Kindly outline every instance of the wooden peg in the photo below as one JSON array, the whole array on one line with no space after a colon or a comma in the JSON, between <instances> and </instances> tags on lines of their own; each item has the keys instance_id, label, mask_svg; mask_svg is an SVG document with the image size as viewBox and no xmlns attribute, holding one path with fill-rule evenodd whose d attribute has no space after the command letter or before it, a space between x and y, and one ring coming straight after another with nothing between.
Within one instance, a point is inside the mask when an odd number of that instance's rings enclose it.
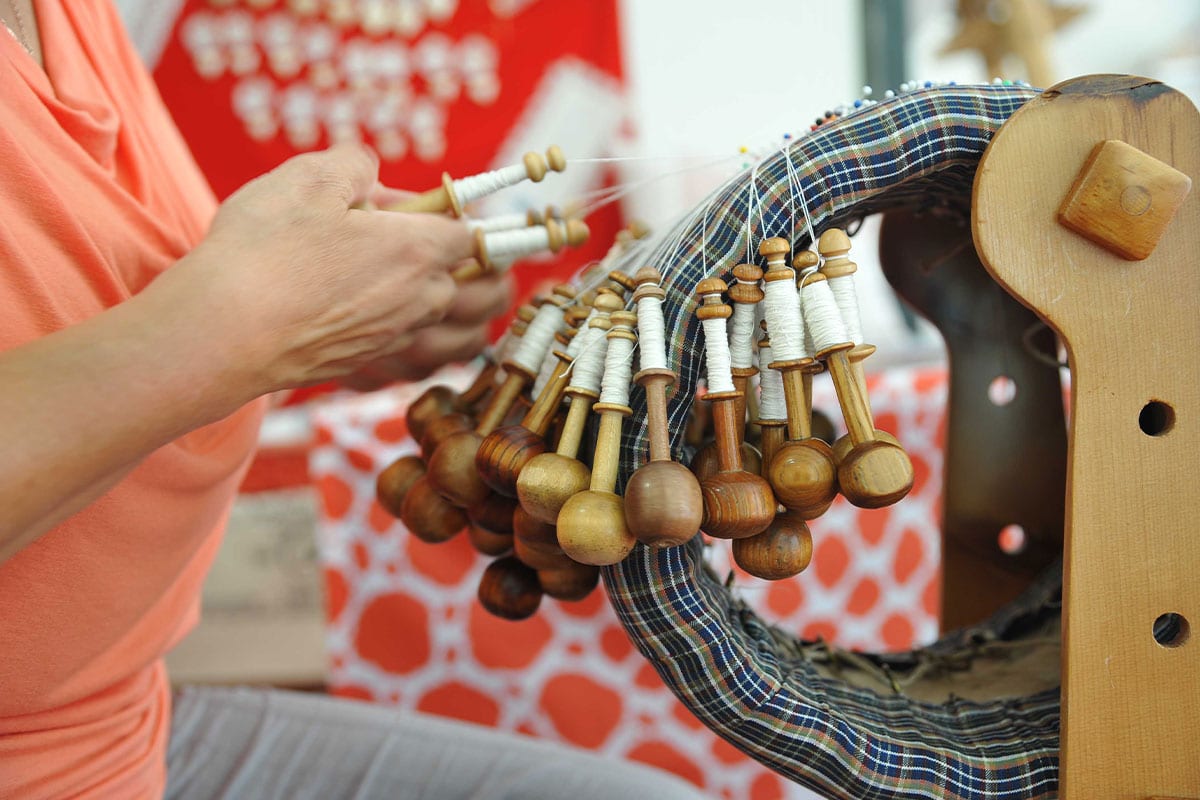
<instances>
[{"instance_id":1,"label":"wooden peg","mask_svg":"<svg viewBox=\"0 0 1200 800\"><path fill-rule=\"evenodd\" d=\"M429 543L440 543L451 539L467 526L468 521L464 511L446 500L437 490L426 473L413 482L404 496L400 511L400 518L412 534Z\"/></svg>"},{"instance_id":2,"label":"wooden peg","mask_svg":"<svg viewBox=\"0 0 1200 800\"><path fill-rule=\"evenodd\" d=\"M577 562L598 566L616 564L627 556L636 541L627 528L622 498L615 494L623 419L633 412L628 406L602 401L592 407L601 418L589 490L572 496L561 508L557 522L559 543L565 553ZM612 350L615 340L635 341L633 327L636 322L636 314L628 311L616 311L611 314L612 328L607 335Z\"/></svg>"},{"instance_id":3,"label":"wooden peg","mask_svg":"<svg viewBox=\"0 0 1200 800\"><path fill-rule=\"evenodd\" d=\"M744 424L737 417L737 391L710 391L704 398L712 407L715 427L718 464L718 472L701 482L704 513L702 527L710 536L733 539L751 536L764 530L775 517L776 501L769 484L758 475L743 469L738 429ZM726 289L725 282L715 278L702 281L695 290L702 301L696 312L699 319L728 319L732 313L730 307L721 301L721 295Z\"/></svg>"},{"instance_id":4,"label":"wooden peg","mask_svg":"<svg viewBox=\"0 0 1200 800\"><path fill-rule=\"evenodd\" d=\"M695 536L703 520L703 499L698 480L692 472L671 458L666 403L667 390L676 383L677 375L672 370L651 368L640 370L634 378L646 393L650 459L630 477L625 489L625 519L631 533L641 542L653 547L681 546ZM665 293L660 285L661 277L653 267L644 267L635 276L637 287L634 296L635 303L646 297L663 301Z\"/></svg>"},{"instance_id":5,"label":"wooden peg","mask_svg":"<svg viewBox=\"0 0 1200 800\"><path fill-rule=\"evenodd\" d=\"M458 394L448 386L438 384L430 387L410 404L405 414L406 425L409 433L415 441L420 441L423 435L427 424L438 417L459 411Z\"/></svg>"},{"instance_id":6,"label":"wooden peg","mask_svg":"<svg viewBox=\"0 0 1200 800\"><path fill-rule=\"evenodd\" d=\"M530 516L545 523L555 524L563 504L572 496L586 490L590 484L591 470L577 458L588 414L599 395L596 391L569 385L565 391L571 398L567 418L555 452L538 454L525 464L518 474L516 488L521 505ZM594 304L600 313L588 324L590 328L607 331L611 326L610 315L624 307L621 299L612 292L599 292Z\"/></svg>"}]
</instances>

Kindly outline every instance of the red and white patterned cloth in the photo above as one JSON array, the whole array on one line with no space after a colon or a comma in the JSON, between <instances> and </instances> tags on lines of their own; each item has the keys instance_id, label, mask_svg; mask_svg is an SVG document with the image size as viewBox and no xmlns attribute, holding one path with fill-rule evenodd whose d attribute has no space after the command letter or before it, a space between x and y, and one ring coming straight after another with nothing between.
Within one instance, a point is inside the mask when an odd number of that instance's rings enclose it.
<instances>
[{"instance_id":1,"label":"red and white patterned cloth","mask_svg":"<svg viewBox=\"0 0 1200 800\"><path fill-rule=\"evenodd\" d=\"M317 443L309 463L322 500L320 547L329 604L330 688L337 694L451 716L657 765L685 777L714 797L745 798L813 797L747 758L702 727L633 648L600 590L575 605L546 599L534 618L513 624L484 613L475 596L479 576L490 559L475 554L463 535L443 545L427 545L409 534L374 499L374 476L394 458L417 450L403 425L403 407L424 387L409 387L368 397L343 399L323 405L316 413ZM814 525L815 555L810 569L795 579L771 583L740 575L737 582L744 597L767 619L808 636L821 636L841 646L870 650L899 650L936 637L940 550L939 525L945 380L944 371L899 369L870 379L872 406L879 427L897 433L913 460L917 479L912 494L894 507L872 511L857 509L840 500ZM838 411L830 386L817 382L816 406ZM721 574L730 562L727 545L717 541L709 550Z\"/></svg>"}]
</instances>

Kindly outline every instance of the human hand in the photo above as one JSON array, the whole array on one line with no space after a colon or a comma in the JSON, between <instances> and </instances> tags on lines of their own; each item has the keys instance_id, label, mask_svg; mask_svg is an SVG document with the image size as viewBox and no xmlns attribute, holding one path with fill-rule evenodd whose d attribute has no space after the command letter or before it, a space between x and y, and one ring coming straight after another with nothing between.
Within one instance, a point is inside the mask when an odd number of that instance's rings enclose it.
<instances>
[{"instance_id":1,"label":"human hand","mask_svg":"<svg viewBox=\"0 0 1200 800\"><path fill-rule=\"evenodd\" d=\"M447 217L352 209L377 190L377 160L363 148L345 144L323 152L298 156L239 190L221 205L207 238L155 283L184 285L205 304L214 347L223 347L241 368L240 380L249 396L344 377L376 364L386 374L405 374L394 361L403 354L411 355L414 374L437 367L439 358L451 360L481 347L481 317L491 313L492 302L506 296L490 281L468 291L457 288L449 271L472 252L473 242L467 227ZM452 310L439 343L419 331L442 322Z\"/></svg>"},{"instance_id":2,"label":"human hand","mask_svg":"<svg viewBox=\"0 0 1200 800\"><path fill-rule=\"evenodd\" d=\"M409 334L410 343L394 354L377 359L339 381L343 386L360 391L371 391L397 381L420 380L447 364L470 360L485 348L488 340L489 322L510 307L512 295L512 283L507 275L489 274L460 285L451 308L441 322L421 328Z\"/></svg>"}]
</instances>

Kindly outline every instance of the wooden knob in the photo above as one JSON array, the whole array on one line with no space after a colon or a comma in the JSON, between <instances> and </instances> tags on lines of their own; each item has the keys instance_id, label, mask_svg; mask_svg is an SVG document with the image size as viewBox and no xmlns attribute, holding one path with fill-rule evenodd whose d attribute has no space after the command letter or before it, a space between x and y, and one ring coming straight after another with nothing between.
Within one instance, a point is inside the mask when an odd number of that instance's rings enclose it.
<instances>
[{"instance_id":1,"label":"wooden knob","mask_svg":"<svg viewBox=\"0 0 1200 800\"><path fill-rule=\"evenodd\" d=\"M430 387L409 405L405 415L407 428L413 439L419 442L423 436L427 424L438 417L458 411L458 394L447 386L438 384Z\"/></svg>"},{"instance_id":2,"label":"wooden knob","mask_svg":"<svg viewBox=\"0 0 1200 800\"><path fill-rule=\"evenodd\" d=\"M404 497L414 482L425 474L425 464L419 456L409 455L395 460L376 477L376 496L381 506L393 516L399 518Z\"/></svg>"},{"instance_id":3,"label":"wooden knob","mask_svg":"<svg viewBox=\"0 0 1200 800\"><path fill-rule=\"evenodd\" d=\"M570 568L574 562L560 549L552 551L531 546L528 541L514 535L514 555L523 563L535 570L557 570Z\"/></svg>"},{"instance_id":4,"label":"wooden knob","mask_svg":"<svg viewBox=\"0 0 1200 800\"><path fill-rule=\"evenodd\" d=\"M801 273L819 265L821 260L818 254L810 250L801 250L796 254L792 260L792 266L796 273L796 279L798 283L802 282L804 278Z\"/></svg>"},{"instance_id":5,"label":"wooden knob","mask_svg":"<svg viewBox=\"0 0 1200 800\"><path fill-rule=\"evenodd\" d=\"M838 480L841 492L852 504L864 508L877 508L893 504L907 495L913 486L914 476L912 464L903 448L884 441L875 440L854 446L838 466Z\"/></svg>"},{"instance_id":6,"label":"wooden knob","mask_svg":"<svg viewBox=\"0 0 1200 800\"><path fill-rule=\"evenodd\" d=\"M563 505L558 518L558 535L560 546L569 557L578 562L598 566L617 564L626 557L636 541L626 526L624 509L621 497L610 492L594 491L590 490L574 495Z\"/></svg>"},{"instance_id":7,"label":"wooden knob","mask_svg":"<svg viewBox=\"0 0 1200 800\"><path fill-rule=\"evenodd\" d=\"M517 479L516 490L521 505L532 517L546 523L555 524L562 505L572 496L587 489L590 482L590 469L575 458L555 453L541 453L529 460L522 468Z\"/></svg>"},{"instance_id":8,"label":"wooden knob","mask_svg":"<svg viewBox=\"0 0 1200 800\"><path fill-rule=\"evenodd\" d=\"M446 438L433 454L428 463L427 476L439 493L453 504L462 508L467 508L481 503L493 490L481 479L475 467L475 456L484 437L474 430L455 433Z\"/></svg>"},{"instance_id":9,"label":"wooden knob","mask_svg":"<svg viewBox=\"0 0 1200 800\"><path fill-rule=\"evenodd\" d=\"M500 556L506 554L513 549L514 537L512 533L497 533L475 524L468 524L467 529L467 536L473 548L478 552L487 556Z\"/></svg>"},{"instance_id":10,"label":"wooden knob","mask_svg":"<svg viewBox=\"0 0 1200 800\"><path fill-rule=\"evenodd\" d=\"M566 169L567 163L566 157L560 147L556 145L551 145L546 152L546 161L550 169L556 172L562 172Z\"/></svg>"},{"instance_id":11,"label":"wooden knob","mask_svg":"<svg viewBox=\"0 0 1200 800\"><path fill-rule=\"evenodd\" d=\"M704 516L702 527L710 536L733 539L751 536L762 531L774 520L777 503L769 483L758 475L744 470L735 425L736 406L733 394L723 396L710 394L706 397L712 401L720 472L701 482Z\"/></svg>"},{"instance_id":12,"label":"wooden knob","mask_svg":"<svg viewBox=\"0 0 1200 800\"><path fill-rule=\"evenodd\" d=\"M545 594L560 601L577 602L586 598L598 586L600 575L599 567L572 562L569 567L558 569L546 569L537 571L538 580Z\"/></svg>"},{"instance_id":13,"label":"wooden knob","mask_svg":"<svg viewBox=\"0 0 1200 800\"><path fill-rule=\"evenodd\" d=\"M476 423L467 415L463 413L450 413L438 417L427 424L423 435L419 441L423 458L427 461L431 459L439 446L453 434L472 430Z\"/></svg>"},{"instance_id":14,"label":"wooden knob","mask_svg":"<svg viewBox=\"0 0 1200 800\"><path fill-rule=\"evenodd\" d=\"M468 518L474 526L479 527L498 534L513 534L513 516L518 503L513 499L494 493L488 495L483 501L471 507L466 510Z\"/></svg>"},{"instance_id":15,"label":"wooden knob","mask_svg":"<svg viewBox=\"0 0 1200 800\"><path fill-rule=\"evenodd\" d=\"M778 450L768 467L769 481L780 503L804 519L814 519L822 515L829 507L836 496L838 486L836 462L830 446L822 440L811 438L787 441Z\"/></svg>"},{"instance_id":16,"label":"wooden knob","mask_svg":"<svg viewBox=\"0 0 1200 800\"><path fill-rule=\"evenodd\" d=\"M758 284L764 273L762 269L754 264L745 263L735 266L733 272L737 282L729 288L729 294L730 300L736 303L754 304L764 299L764 293Z\"/></svg>"},{"instance_id":17,"label":"wooden knob","mask_svg":"<svg viewBox=\"0 0 1200 800\"><path fill-rule=\"evenodd\" d=\"M562 250L564 246L579 247L588 240L590 232L586 224L582 220L572 219L560 222L549 218L545 224L547 230L550 250L556 253Z\"/></svg>"},{"instance_id":18,"label":"wooden knob","mask_svg":"<svg viewBox=\"0 0 1200 800\"><path fill-rule=\"evenodd\" d=\"M820 237L817 248L821 257L825 259L825 263L821 268L821 272L830 278L840 277L852 274L857 271L857 265L848 259L848 253L851 248L850 238L841 229L833 228L824 232Z\"/></svg>"},{"instance_id":19,"label":"wooden knob","mask_svg":"<svg viewBox=\"0 0 1200 800\"><path fill-rule=\"evenodd\" d=\"M774 237L763 240L760 244L759 249L759 254L767 260L769 268L777 268L781 265L786 269L786 256L791 251L791 246L787 239L779 237Z\"/></svg>"},{"instance_id":20,"label":"wooden knob","mask_svg":"<svg viewBox=\"0 0 1200 800\"><path fill-rule=\"evenodd\" d=\"M732 544L732 554L736 563L751 575L767 580L779 580L791 577L803 571L810 563L813 549L811 533L806 523L796 515L784 513L779 515L765 531L751 537L735 540Z\"/></svg>"},{"instance_id":21,"label":"wooden knob","mask_svg":"<svg viewBox=\"0 0 1200 800\"><path fill-rule=\"evenodd\" d=\"M475 467L481 479L494 491L506 497L517 498L517 484L521 471L537 456L545 453L547 446L544 437L522 425L501 427L482 440L475 456Z\"/></svg>"},{"instance_id":22,"label":"wooden knob","mask_svg":"<svg viewBox=\"0 0 1200 800\"><path fill-rule=\"evenodd\" d=\"M405 495L401 508L400 518L411 533L423 541L430 543L439 543L449 540L466 527L468 521L464 512L445 500L435 489L429 479L429 475L425 475L414 481Z\"/></svg>"},{"instance_id":23,"label":"wooden knob","mask_svg":"<svg viewBox=\"0 0 1200 800\"><path fill-rule=\"evenodd\" d=\"M706 443L697 450L691 462L689 471L701 482L720 472L719 447L715 439ZM742 441L739 445L740 462L743 470L760 473L762 465L762 457L760 451L750 442Z\"/></svg>"},{"instance_id":24,"label":"wooden knob","mask_svg":"<svg viewBox=\"0 0 1200 800\"><path fill-rule=\"evenodd\" d=\"M537 550L551 554L561 554L562 550L559 544L555 524L544 522L532 517L523 507L519 506L513 511L513 532L515 537L522 542L524 547Z\"/></svg>"},{"instance_id":25,"label":"wooden knob","mask_svg":"<svg viewBox=\"0 0 1200 800\"><path fill-rule=\"evenodd\" d=\"M627 527L639 541L652 547L669 547L684 544L697 534L703 520L703 498L698 480L686 467L672 460L649 461L636 471L626 485L624 508Z\"/></svg>"},{"instance_id":26,"label":"wooden knob","mask_svg":"<svg viewBox=\"0 0 1200 800\"><path fill-rule=\"evenodd\" d=\"M511 556L498 559L486 568L481 578L478 590L478 598L484 608L495 616L514 621L528 618L536 612L543 594L535 571Z\"/></svg>"}]
</instances>

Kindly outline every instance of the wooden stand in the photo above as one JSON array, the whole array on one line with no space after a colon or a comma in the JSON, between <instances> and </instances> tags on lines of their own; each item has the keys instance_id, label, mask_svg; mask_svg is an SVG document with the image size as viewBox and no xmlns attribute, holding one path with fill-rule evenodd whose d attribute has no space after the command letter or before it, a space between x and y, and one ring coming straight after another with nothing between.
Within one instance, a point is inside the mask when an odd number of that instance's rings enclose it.
<instances>
[{"instance_id":1,"label":"wooden stand","mask_svg":"<svg viewBox=\"0 0 1200 800\"><path fill-rule=\"evenodd\" d=\"M1200 194L1184 183L1200 178L1200 115L1186 98L1161 84L1141 78L1099 76L1060 83L1022 108L999 130L977 171L973 208L974 239L983 262L998 282L1041 316L1067 343L1072 373L1064 568L1061 798L1076 800L1200 797L1200 590L1197 521L1200 517L1200 365L1194 353L1200 334ZM1109 140L1126 144L1119 167L1096 165L1095 148ZM1080 215L1074 189L1085 182L1100 188ZM1128 232L1121 247L1097 243L1113 237L1112 230ZM1177 206L1170 215L1157 213L1173 202ZM1143 261L1128 257L1150 249ZM1158 222L1144 224L1152 210Z\"/></svg>"}]
</instances>

